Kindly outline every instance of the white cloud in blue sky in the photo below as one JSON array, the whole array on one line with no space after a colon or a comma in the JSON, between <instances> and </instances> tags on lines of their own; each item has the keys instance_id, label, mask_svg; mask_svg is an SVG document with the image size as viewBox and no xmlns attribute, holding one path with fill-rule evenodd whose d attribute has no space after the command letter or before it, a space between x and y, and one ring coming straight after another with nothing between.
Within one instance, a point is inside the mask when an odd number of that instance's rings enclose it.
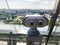
<instances>
[{"instance_id":1,"label":"white cloud in blue sky","mask_svg":"<svg viewBox=\"0 0 60 45\"><path fill-rule=\"evenodd\" d=\"M31 9L41 9L45 8L46 9L50 9L51 7L51 10L54 6L53 7L54 3L54 0L7 0L9 4L10 9L24 9L22 8ZM0 0L0 9L6 8L7 10L6 0Z\"/></svg>"}]
</instances>

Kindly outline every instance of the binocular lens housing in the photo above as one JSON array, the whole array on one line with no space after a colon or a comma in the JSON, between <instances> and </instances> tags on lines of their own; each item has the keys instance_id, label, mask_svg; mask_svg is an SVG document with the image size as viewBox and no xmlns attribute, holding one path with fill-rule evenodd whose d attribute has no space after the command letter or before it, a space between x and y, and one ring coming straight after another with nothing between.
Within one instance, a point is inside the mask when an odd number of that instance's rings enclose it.
<instances>
[{"instance_id":1,"label":"binocular lens housing","mask_svg":"<svg viewBox=\"0 0 60 45\"><path fill-rule=\"evenodd\" d=\"M30 21L30 25L33 26L34 24L33 20L31 23Z\"/></svg>"},{"instance_id":2,"label":"binocular lens housing","mask_svg":"<svg viewBox=\"0 0 60 45\"><path fill-rule=\"evenodd\" d=\"M31 27L31 26L36 27L43 27L48 25L48 20L42 16L38 15L32 15L34 16L30 15L27 15L23 20L23 22L22 22L24 26Z\"/></svg>"},{"instance_id":3,"label":"binocular lens housing","mask_svg":"<svg viewBox=\"0 0 60 45\"><path fill-rule=\"evenodd\" d=\"M37 24L40 26L44 23L41 21Z\"/></svg>"}]
</instances>

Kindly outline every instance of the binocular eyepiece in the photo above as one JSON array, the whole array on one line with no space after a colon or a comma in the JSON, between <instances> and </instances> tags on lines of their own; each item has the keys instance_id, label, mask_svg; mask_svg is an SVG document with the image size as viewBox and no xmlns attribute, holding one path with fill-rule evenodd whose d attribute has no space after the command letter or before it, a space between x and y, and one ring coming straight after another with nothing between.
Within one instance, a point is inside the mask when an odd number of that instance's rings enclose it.
<instances>
[{"instance_id":1,"label":"binocular eyepiece","mask_svg":"<svg viewBox=\"0 0 60 45\"><path fill-rule=\"evenodd\" d=\"M38 25L40 26L44 23L42 21L39 21Z\"/></svg>"}]
</instances>

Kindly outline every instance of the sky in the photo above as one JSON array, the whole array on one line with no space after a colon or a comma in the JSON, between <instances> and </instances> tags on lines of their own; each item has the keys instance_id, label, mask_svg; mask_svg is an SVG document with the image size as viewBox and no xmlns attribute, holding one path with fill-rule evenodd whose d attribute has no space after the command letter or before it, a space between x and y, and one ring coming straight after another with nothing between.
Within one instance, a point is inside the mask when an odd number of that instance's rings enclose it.
<instances>
[{"instance_id":1,"label":"sky","mask_svg":"<svg viewBox=\"0 0 60 45\"><path fill-rule=\"evenodd\" d=\"M7 0L9 5L9 8L12 9L53 9L54 7L55 0ZM7 7L6 0L0 0L0 9L9 9Z\"/></svg>"}]
</instances>

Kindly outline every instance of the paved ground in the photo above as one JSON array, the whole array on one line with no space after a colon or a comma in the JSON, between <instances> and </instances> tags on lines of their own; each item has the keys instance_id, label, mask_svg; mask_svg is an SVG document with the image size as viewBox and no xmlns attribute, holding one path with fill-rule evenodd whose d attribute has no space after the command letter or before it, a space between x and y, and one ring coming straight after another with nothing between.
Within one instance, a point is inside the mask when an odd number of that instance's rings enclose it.
<instances>
[{"instance_id":1,"label":"paved ground","mask_svg":"<svg viewBox=\"0 0 60 45\"><path fill-rule=\"evenodd\" d=\"M7 42L1 41L0 40L0 45L7 45ZM18 42L17 45L26 45L26 43ZM50 45L55 45L53 44L47 44ZM45 43L41 44L44 45L45 45Z\"/></svg>"},{"instance_id":2,"label":"paved ground","mask_svg":"<svg viewBox=\"0 0 60 45\"><path fill-rule=\"evenodd\" d=\"M1 41L0 40L0 45L7 45L7 42Z\"/></svg>"},{"instance_id":3,"label":"paved ground","mask_svg":"<svg viewBox=\"0 0 60 45\"><path fill-rule=\"evenodd\" d=\"M0 40L0 45L7 45L7 42L1 41ZM18 41L17 45L26 45L26 43L22 43L21 41L21 43L19 42Z\"/></svg>"}]
</instances>

